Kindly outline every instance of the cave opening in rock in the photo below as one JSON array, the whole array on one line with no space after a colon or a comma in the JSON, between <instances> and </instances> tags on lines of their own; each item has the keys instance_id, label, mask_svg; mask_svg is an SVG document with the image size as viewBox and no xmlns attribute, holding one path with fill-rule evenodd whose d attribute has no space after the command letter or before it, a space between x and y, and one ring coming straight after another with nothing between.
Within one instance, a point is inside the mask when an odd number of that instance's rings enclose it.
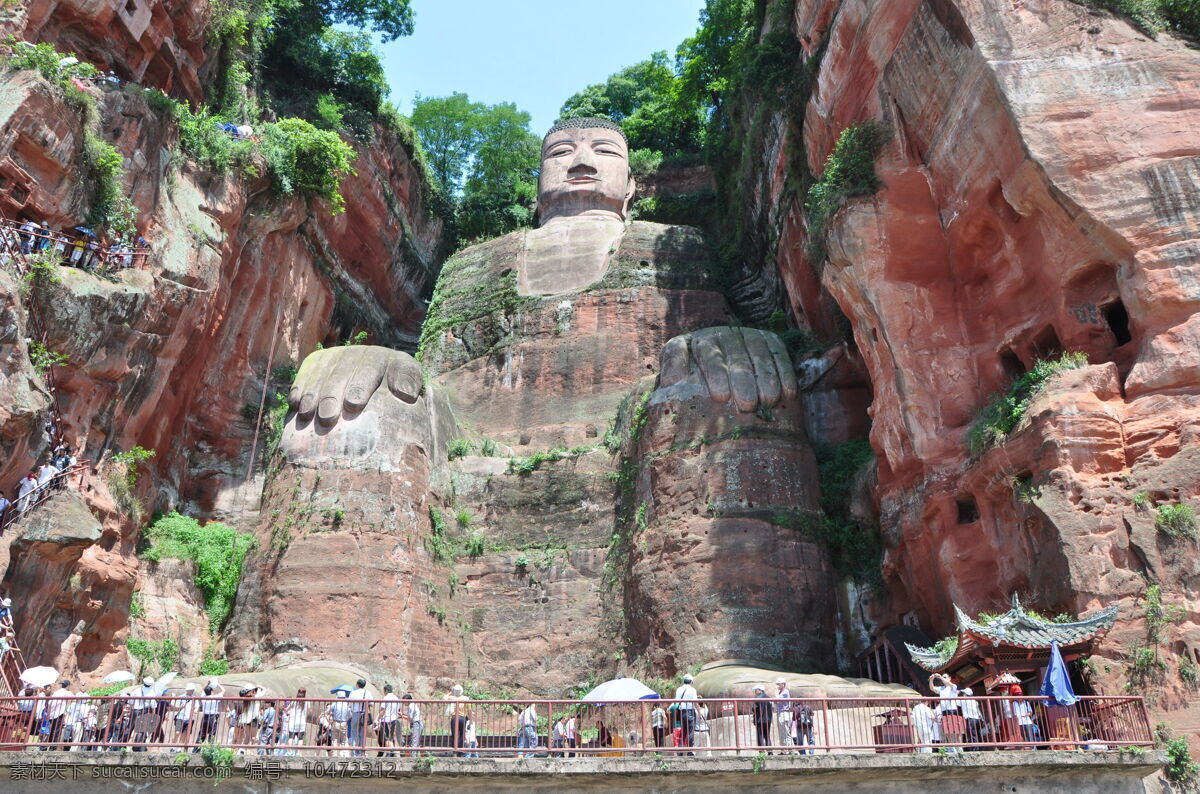
<instances>
[{"instance_id":1,"label":"cave opening in rock","mask_svg":"<svg viewBox=\"0 0 1200 794\"><path fill-rule=\"evenodd\" d=\"M1122 301L1118 299L1104 306L1102 310L1107 324L1114 336L1118 348L1132 341L1132 335L1129 323L1129 315Z\"/></svg>"},{"instance_id":2,"label":"cave opening in rock","mask_svg":"<svg viewBox=\"0 0 1200 794\"><path fill-rule=\"evenodd\" d=\"M1000 364L1006 376L1011 380L1015 380L1027 372L1027 368L1018 355L1011 349L1007 349L1000 354Z\"/></svg>"},{"instance_id":3,"label":"cave opening in rock","mask_svg":"<svg viewBox=\"0 0 1200 794\"><path fill-rule=\"evenodd\" d=\"M1032 352L1036 358L1044 360L1056 358L1063 353L1064 348L1054 327L1051 325L1044 328L1032 341Z\"/></svg>"},{"instance_id":4,"label":"cave opening in rock","mask_svg":"<svg viewBox=\"0 0 1200 794\"><path fill-rule=\"evenodd\" d=\"M980 518L977 502L971 495L965 496L961 496L956 500L957 514L957 523L961 525L976 523Z\"/></svg>"}]
</instances>

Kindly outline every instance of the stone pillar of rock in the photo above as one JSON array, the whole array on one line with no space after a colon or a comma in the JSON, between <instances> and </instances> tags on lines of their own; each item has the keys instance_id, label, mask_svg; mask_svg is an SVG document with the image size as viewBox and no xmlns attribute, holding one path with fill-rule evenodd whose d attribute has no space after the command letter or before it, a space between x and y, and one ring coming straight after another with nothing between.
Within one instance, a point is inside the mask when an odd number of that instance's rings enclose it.
<instances>
[{"instance_id":1,"label":"stone pillar of rock","mask_svg":"<svg viewBox=\"0 0 1200 794\"><path fill-rule=\"evenodd\" d=\"M656 389L644 395L630 418L637 474L634 500L626 503L628 572L625 582L625 611L631 642L659 668L671 672L714 659L743 658L798 669L828 669L834 657L835 616L834 585L826 552L814 533L820 511L816 462L805 435L803 414L790 358L774 333L742 328L709 328L673 339L664 350L661 375Z\"/></svg>"}]
</instances>

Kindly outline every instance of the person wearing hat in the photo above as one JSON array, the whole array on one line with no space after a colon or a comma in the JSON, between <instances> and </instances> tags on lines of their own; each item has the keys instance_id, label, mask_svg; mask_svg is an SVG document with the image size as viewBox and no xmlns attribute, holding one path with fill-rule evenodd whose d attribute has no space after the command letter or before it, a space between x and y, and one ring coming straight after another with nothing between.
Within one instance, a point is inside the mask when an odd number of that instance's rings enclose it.
<instances>
[{"instance_id":1,"label":"person wearing hat","mask_svg":"<svg viewBox=\"0 0 1200 794\"><path fill-rule=\"evenodd\" d=\"M695 711L698 694L693 684L693 677L689 674L684 674L683 681L674 694L681 726L681 732L682 746L692 747L694 739L695 717ZM694 752L689 751L688 755L694 756Z\"/></svg>"},{"instance_id":2,"label":"person wearing hat","mask_svg":"<svg viewBox=\"0 0 1200 794\"><path fill-rule=\"evenodd\" d=\"M349 732L348 725L351 718L351 708L347 698L349 693L344 689L339 689L336 694L337 700L329 704L326 712L331 724L332 745L343 748L347 746ZM346 756L350 754L344 749L335 751L329 750L330 755Z\"/></svg>"},{"instance_id":3,"label":"person wearing hat","mask_svg":"<svg viewBox=\"0 0 1200 794\"><path fill-rule=\"evenodd\" d=\"M451 694L447 695L444 699L449 702L445 709L445 715L450 717L450 725L452 740L452 746L459 751L455 754L463 757L464 753L460 751L465 747L465 730L468 713L467 707L462 702L469 700L463 693L463 687L457 684L452 687Z\"/></svg>"},{"instance_id":4,"label":"person wearing hat","mask_svg":"<svg viewBox=\"0 0 1200 794\"><path fill-rule=\"evenodd\" d=\"M767 696L765 686L756 684L753 689L755 700L752 704L752 716L756 733L756 745L762 747L771 747L771 728L773 713L773 706Z\"/></svg>"},{"instance_id":5,"label":"person wearing hat","mask_svg":"<svg viewBox=\"0 0 1200 794\"><path fill-rule=\"evenodd\" d=\"M776 720L779 737L779 745L789 747L795 744L792 733L792 704L790 700L791 696L785 677L779 677L775 680L776 690L776 701L774 705L776 714Z\"/></svg>"},{"instance_id":6,"label":"person wearing hat","mask_svg":"<svg viewBox=\"0 0 1200 794\"><path fill-rule=\"evenodd\" d=\"M139 726L139 719L150 712L154 705L155 690L153 677L145 676L136 693L136 698L130 703L130 722L133 733L132 742L145 742L148 737L149 731L144 730L145 726L144 719ZM133 751L145 751L145 746L134 746Z\"/></svg>"},{"instance_id":7,"label":"person wearing hat","mask_svg":"<svg viewBox=\"0 0 1200 794\"><path fill-rule=\"evenodd\" d=\"M197 710L196 687L195 683L187 683L184 689L183 697L173 702L172 707L178 709L173 720L174 733L171 740L175 741L182 739L181 743L185 745L190 743L191 730L194 722L193 718Z\"/></svg>"}]
</instances>

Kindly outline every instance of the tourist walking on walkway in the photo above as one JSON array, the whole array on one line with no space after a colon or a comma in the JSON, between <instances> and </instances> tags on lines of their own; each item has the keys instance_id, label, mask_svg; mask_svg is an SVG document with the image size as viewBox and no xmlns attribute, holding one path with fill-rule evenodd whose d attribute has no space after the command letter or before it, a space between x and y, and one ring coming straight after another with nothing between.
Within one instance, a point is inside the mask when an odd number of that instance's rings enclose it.
<instances>
[{"instance_id":1,"label":"tourist walking on walkway","mask_svg":"<svg viewBox=\"0 0 1200 794\"><path fill-rule=\"evenodd\" d=\"M756 745L762 747L769 747L771 743L771 728L773 713L773 708L771 703L767 698L765 687L761 685L755 685L754 690L755 700L752 704L752 718L756 733Z\"/></svg>"},{"instance_id":2,"label":"tourist walking on walkway","mask_svg":"<svg viewBox=\"0 0 1200 794\"><path fill-rule=\"evenodd\" d=\"M792 735L793 722L791 696L785 678L780 677L775 680L776 688L776 697L779 701L775 704L776 714L776 721L779 737L779 745L790 748L794 743Z\"/></svg>"},{"instance_id":3,"label":"tourist walking on walkway","mask_svg":"<svg viewBox=\"0 0 1200 794\"><path fill-rule=\"evenodd\" d=\"M537 729L537 718L536 704L531 703L520 713L518 729L517 758L533 757L533 753L524 753L520 750L536 748L538 744Z\"/></svg>"},{"instance_id":4,"label":"tourist walking on walkway","mask_svg":"<svg viewBox=\"0 0 1200 794\"><path fill-rule=\"evenodd\" d=\"M410 736L409 741L410 757L418 756L423 729L420 706L414 701L411 693L406 693L403 699L408 702L406 708L401 716L409 725Z\"/></svg>"},{"instance_id":5,"label":"tourist walking on walkway","mask_svg":"<svg viewBox=\"0 0 1200 794\"><path fill-rule=\"evenodd\" d=\"M961 690L962 697L959 701L961 709L961 713L964 718L966 726L966 738L973 746L967 747L968 751L978 751L982 749L979 745L983 741L984 733L984 722L980 707L979 702L973 698L973 690L968 687Z\"/></svg>"},{"instance_id":6,"label":"tourist walking on walkway","mask_svg":"<svg viewBox=\"0 0 1200 794\"><path fill-rule=\"evenodd\" d=\"M217 738L216 734L220 715L222 702L219 698L223 696L225 692L224 688L213 678L204 688L204 695L200 703L201 718L199 731L196 740L198 745ZM197 746L191 752L198 753L201 749Z\"/></svg>"},{"instance_id":7,"label":"tourist walking on walkway","mask_svg":"<svg viewBox=\"0 0 1200 794\"><path fill-rule=\"evenodd\" d=\"M286 702L283 708L283 730L287 733L286 744L293 747L303 745L307 731L308 713L309 706L305 701L307 694L305 688L299 688L295 696L296 700ZM295 749L287 751L287 755L298 755Z\"/></svg>"},{"instance_id":8,"label":"tourist walking on walkway","mask_svg":"<svg viewBox=\"0 0 1200 794\"><path fill-rule=\"evenodd\" d=\"M689 747L693 746L693 737L695 722L695 711L698 694L693 685L693 677L687 673L683 678L683 682L677 689L675 693L681 725L681 732L682 746ZM687 754L694 755L694 751Z\"/></svg>"},{"instance_id":9,"label":"tourist walking on walkway","mask_svg":"<svg viewBox=\"0 0 1200 794\"><path fill-rule=\"evenodd\" d=\"M331 724L331 737L333 746L344 748L347 744L348 732L348 726L351 715L351 708L346 699L348 693L343 689L337 692L338 699L329 704L327 711ZM328 751L330 755L345 756L349 754L343 749L336 751L332 750Z\"/></svg>"},{"instance_id":10,"label":"tourist walking on walkway","mask_svg":"<svg viewBox=\"0 0 1200 794\"><path fill-rule=\"evenodd\" d=\"M449 717L452 745L459 756L464 755L461 751L464 746L465 725L467 718L468 709L463 703L469 699L463 694L463 687L457 684L452 687L451 693L444 698L449 703L445 708L445 715Z\"/></svg>"},{"instance_id":11,"label":"tourist walking on walkway","mask_svg":"<svg viewBox=\"0 0 1200 794\"><path fill-rule=\"evenodd\" d=\"M396 757L394 749L398 744L398 733L401 703L400 698L395 694L392 684L385 684L384 689L383 703L378 708L377 720L380 727L378 735L380 750L378 754L382 756L385 748L391 750L387 753L387 757Z\"/></svg>"},{"instance_id":12,"label":"tourist walking on walkway","mask_svg":"<svg viewBox=\"0 0 1200 794\"><path fill-rule=\"evenodd\" d=\"M666 722L667 716L665 711L661 705L656 705L650 715L651 728L654 745L660 748L665 746L666 728Z\"/></svg>"},{"instance_id":13,"label":"tourist walking on walkway","mask_svg":"<svg viewBox=\"0 0 1200 794\"><path fill-rule=\"evenodd\" d=\"M365 728L367 715L366 704L367 693L366 688L366 681L362 679L357 679L355 691L351 692L348 698L351 702L350 735L350 742L354 749L353 756L363 756L365 744Z\"/></svg>"},{"instance_id":14,"label":"tourist walking on walkway","mask_svg":"<svg viewBox=\"0 0 1200 794\"><path fill-rule=\"evenodd\" d=\"M190 735L194 716L197 710L197 703L195 699L196 687L195 683L188 683L185 688L183 698L177 701L172 705L178 710L173 719L174 732L170 740L178 744L186 745L190 743Z\"/></svg>"},{"instance_id":15,"label":"tourist walking on walkway","mask_svg":"<svg viewBox=\"0 0 1200 794\"><path fill-rule=\"evenodd\" d=\"M815 745L814 736L814 722L815 715L813 709L806 703L802 701L793 705L793 713L795 728L796 744L802 747L807 743L810 748ZM810 749L801 749L800 754L814 754L816 750Z\"/></svg>"},{"instance_id":16,"label":"tourist walking on walkway","mask_svg":"<svg viewBox=\"0 0 1200 794\"><path fill-rule=\"evenodd\" d=\"M18 490L17 513L23 513L30 508L31 501L33 498L32 494L37 489L37 471L31 469L27 475L19 481Z\"/></svg>"},{"instance_id":17,"label":"tourist walking on walkway","mask_svg":"<svg viewBox=\"0 0 1200 794\"><path fill-rule=\"evenodd\" d=\"M915 741L919 746L918 753L933 753L932 745L936 740L937 714L921 699L912 707L911 716L911 723L913 727Z\"/></svg>"},{"instance_id":18,"label":"tourist walking on walkway","mask_svg":"<svg viewBox=\"0 0 1200 794\"><path fill-rule=\"evenodd\" d=\"M711 743L710 726L708 721L709 711L707 704L701 702L696 712L695 739L695 747L711 748ZM706 757L712 757L712 750L708 748L705 752Z\"/></svg>"}]
</instances>

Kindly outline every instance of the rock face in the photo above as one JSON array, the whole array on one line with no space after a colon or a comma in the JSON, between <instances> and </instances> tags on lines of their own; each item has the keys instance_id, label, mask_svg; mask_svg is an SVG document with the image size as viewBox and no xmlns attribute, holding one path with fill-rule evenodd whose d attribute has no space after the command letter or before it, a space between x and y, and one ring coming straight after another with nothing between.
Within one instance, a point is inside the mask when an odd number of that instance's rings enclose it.
<instances>
[{"instance_id":1,"label":"rock face","mask_svg":"<svg viewBox=\"0 0 1200 794\"><path fill-rule=\"evenodd\" d=\"M830 225L825 266L808 259L804 215L797 204L774 207L783 218L777 264L796 316L808 327L830 326L830 296L848 318L871 385L871 440L878 457L877 503L888 549L884 569L890 599L875 606L877 626L891 625L910 612L933 635L951 630L953 601L969 611L994 609L1013 590L1042 610L1080 612L1119 602L1122 621L1101 650L1111 669L1094 683L1115 692L1125 682L1126 649L1145 642L1140 598L1148 581L1161 584L1165 601L1186 611L1168 640L1184 659L1199 640L1190 593L1192 542L1157 534L1135 495L1145 492L1151 504L1188 503L1200 490L1190 451L1198 383L1190 344L1197 306L1192 283L1200 258L1197 236L1200 189L1196 90L1200 59L1169 35L1152 42L1124 22L1060 0L1001 6L984 2L840 3L800 0L792 26L808 51L828 35L800 138L779 148L800 147L815 174L847 124L875 118L893 131L875 166L885 186L872 198L852 201ZM1028 420L1003 444L975 461L966 450L966 432L990 393L1005 390L1016 376L1064 350L1084 351L1093 366L1056 378L1028 410ZM1178 706L1182 692L1174 659L1164 680L1162 706ZM840 410L849 401L836 391L824 401ZM784 168L786 151L766 168Z\"/></svg>"},{"instance_id":2,"label":"rock face","mask_svg":"<svg viewBox=\"0 0 1200 794\"><path fill-rule=\"evenodd\" d=\"M204 101L199 73L207 58L205 50L211 7L206 3L180 3L149 0L35 0L4 10L5 18L0 20L0 30L27 41L55 43L60 51L70 51L106 70L113 70L123 79L159 87L171 95L198 103Z\"/></svg>"},{"instance_id":3,"label":"rock face","mask_svg":"<svg viewBox=\"0 0 1200 794\"><path fill-rule=\"evenodd\" d=\"M61 282L33 290L51 335L48 347L66 355L70 364L55 369L67 433L91 461L136 445L156 450L134 495L151 508L255 523L262 480L258 469L247 479L248 458L255 439L254 415L264 389L272 385L268 370L296 363L318 343L365 329L391 346L415 345L421 317L419 295L428 288L440 254L441 223L425 212L423 179L394 135L380 128L374 145L360 148L356 175L345 183L346 212L333 217L323 205L279 199L268 192L265 178L246 183L178 161L172 125L150 106L138 86L91 88L101 110L100 129L126 157L129 191L139 211L139 230L152 244L149 270L124 270L106 279L64 267ZM74 123L46 126L44 117L74 119L55 89L29 73L8 73L0 90L0 140L17 141L0 167L8 186L30 177L31 192L18 207L10 194L7 209L64 228L80 222L81 198L70 175L80 172L80 127ZM109 561L114 586L91 592L86 606L60 606L69 629L94 608L107 614L97 632L71 651L64 632L44 632L21 641L30 660L59 658L61 668L97 672L121 651L138 564L134 552L139 527L119 516L107 494L106 475L89 478L91 507L103 517L107 540L91 547ZM6 373L5 433L13 438L0 477L13 483L45 442L32 432L47 401L30 377L17 320L9 323L10 358L20 357ZM71 578L74 561L42 562L46 581ZM13 547L12 570L25 570L28 549ZM18 306L16 284L10 280L3 302ZM170 627L142 624L143 636L156 637ZM263 458L264 438L259 437L258 460Z\"/></svg>"},{"instance_id":4,"label":"rock face","mask_svg":"<svg viewBox=\"0 0 1200 794\"><path fill-rule=\"evenodd\" d=\"M753 402L713 413L709 392L681 398L682 380L646 413L630 391L656 379L661 351L695 329L724 324L728 310L704 242L694 229L641 222L588 222L515 233L456 253L442 271L422 340L422 356L435 376L411 409L398 404L376 377L359 394L354 384L365 369L409 366L368 350L325 351L305 361L292 396L299 413L284 431L282 467L265 503L271 515L259 529L260 549L232 633L235 653L281 662L340 657L423 690L445 677L472 677L501 688L560 693L635 653L654 669L675 671L713 653L822 664L832 657L832 610L780 618L781 605L818 600L829 589L827 561L815 544L771 523L771 517L816 509L815 467L806 441L790 363L779 346L787 397L781 401L779 375L759 419ZM775 561L748 583L744 571L766 547ZM418 407L441 442L408 432ZM695 518L705 500L739 516ZM746 332L773 369L764 333ZM594 271L584 288L560 288L589 269ZM624 428L630 435L620 456L611 449ZM680 622L673 613L692 596L698 598ZM692 441L708 436L711 446L696 454ZM569 259L544 252L570 248ZM538 269L566 264L571 273ZM549 295L540 284L561 286Z\"/></svg>"}]
</instances>

